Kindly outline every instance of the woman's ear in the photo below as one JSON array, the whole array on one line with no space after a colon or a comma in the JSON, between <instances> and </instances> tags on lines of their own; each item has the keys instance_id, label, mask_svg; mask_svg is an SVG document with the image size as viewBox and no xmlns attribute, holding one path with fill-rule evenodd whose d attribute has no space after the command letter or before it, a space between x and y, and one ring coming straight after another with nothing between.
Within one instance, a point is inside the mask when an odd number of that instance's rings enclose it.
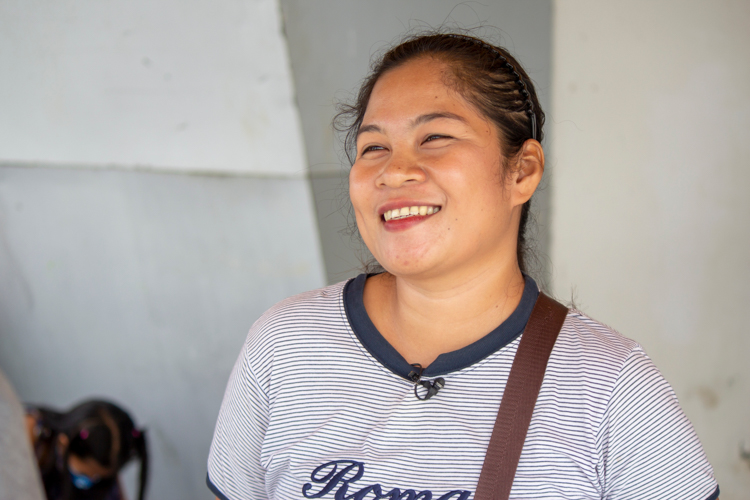
<instances>
[{"instance_id":1,"label":"woman's ear","mask_svg":"<svg viewBox=\"0 0 750 500\"><path fill-rule=\"evenodd\" d=\"M528 139L524 143L516 157L516 163L512 179L511 189L513 206L518 206L522 205L529 200L537 188L543 176L545 161L544 152L540 143L533 139Z\"/></svg>"}]
</instances>

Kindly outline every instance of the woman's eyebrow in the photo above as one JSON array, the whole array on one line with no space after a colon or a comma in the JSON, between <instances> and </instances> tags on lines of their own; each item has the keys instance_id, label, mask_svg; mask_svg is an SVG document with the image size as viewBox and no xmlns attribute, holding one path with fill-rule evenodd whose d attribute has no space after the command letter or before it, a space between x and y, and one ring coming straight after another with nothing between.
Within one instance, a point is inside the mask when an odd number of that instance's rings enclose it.
<instances>
[{"instance_id":1,"label":"woman's eyebrow","mask_svg":"<svg viewBox=\"0 0 750 500\"><path fill-rule=\"evenodd\" d=\"M382 129L377 125L373 124L369 124L360 127L357 132L357 137L362 134L368 132L377 132L382 133Z\"/></svg>"},{"instance_id":2,"label":"woman's eyebrow","mask_svg":"<svg viewBox=\"0 0 750 500\"><path fill-rule=\"evenodd\" d=\"M415 127L436 119L447 119L456 120L464 123L468 123L464 117L450 112L437 112L420 115L411 122L411 128ZM376 124L368 124L360 127L357 132L357 137L362 134L368 132L375 132L382 133L382 129Z\"/></svg>"},{"instance_id":3,"label":"woman's eyebrow","mask_svg":"<svg viewBox=\"0 0 750 500\"><path fill-rule=\"evenodd\" d=\"M459 115L449 112L435 112L421 115L413 120L412 124L412 128L436 119L448 119L455 120L459 121L463 123L468 123L466 119Z\"/></svg>"}]
</instances>

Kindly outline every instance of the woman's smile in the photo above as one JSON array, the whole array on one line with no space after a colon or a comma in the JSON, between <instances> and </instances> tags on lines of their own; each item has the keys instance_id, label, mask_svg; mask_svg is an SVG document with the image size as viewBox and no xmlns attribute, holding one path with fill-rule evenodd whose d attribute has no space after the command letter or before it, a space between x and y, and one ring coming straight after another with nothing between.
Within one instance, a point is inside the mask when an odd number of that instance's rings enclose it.
<instances>
[{"instance_id":1,"label":"woman's smile","mask_svg":"<svg viewBox=\"0 0 750 500\"><path fill-rule=\"evenodd\" d=\"M402 200L397 202L389 202L380 207L378 210L384 229L389 232L397 232L406 230L431 218L439 212L441 207L433 204Z\"/></svg>"},{"instance_id":2,"label":"woman's smile","mask_svg":"<svg viewBox=\"0 0 750 500\"><path fill-rule=\"evenodd\" d=\"M384 212L383 217L385 222L392 221L394 222L400 220L408 218L428 216L438 212L441 208L438 206L431 206L423 205L419 206L415 205L416 206L406 206L399 208L397 208Z\"/></svg>"}]
</instances>

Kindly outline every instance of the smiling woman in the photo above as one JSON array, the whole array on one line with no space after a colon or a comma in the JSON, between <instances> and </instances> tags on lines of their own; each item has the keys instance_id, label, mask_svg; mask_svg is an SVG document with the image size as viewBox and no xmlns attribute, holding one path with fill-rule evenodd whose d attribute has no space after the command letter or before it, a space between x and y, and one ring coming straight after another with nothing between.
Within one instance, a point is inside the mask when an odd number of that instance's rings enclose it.
<instances>
[{"instance_id":1,"label":"smiling woman","mask_svg":"<svg viewBox=\"0 0 750 500\"><path fill-rule=\"evenodd\" d=\"M478 486L495 421L519 346L540 302L547 300L524 268L524 235L530 200L543 175L545 160L541 142L544 118L531 81L516 60L503 49L466 35L435 33L411 38L386 53L365 81L355 103L343 112L351 121L347 137L351 161L350 194L360 235L384 271L293 297L275 306L254 324L229 381L209 456L207 484L219 498L453 499L486 498ZM568 312L548 360L513 479L496 498L677 498L716 499L719 489L694 432L667 383L639 345L573 309Z\"/></svg>"}]
</instances>

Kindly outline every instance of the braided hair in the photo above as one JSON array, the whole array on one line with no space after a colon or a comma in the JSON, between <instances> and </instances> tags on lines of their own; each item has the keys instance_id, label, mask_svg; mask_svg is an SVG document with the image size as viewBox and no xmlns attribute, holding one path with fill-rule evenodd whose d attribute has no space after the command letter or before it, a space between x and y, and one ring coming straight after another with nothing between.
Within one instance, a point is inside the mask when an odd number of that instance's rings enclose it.
<instances>
[{"instance_id":1,"label":"braided hair","mask_svg":"<svg viewBox=\"0 0 750 500\"><path fill-rule=\"evenodd\" d=\"M141 461L138 494L138 500L143 500L148 474L148 456L145 431L137 428L128 413L118 406L110 402L101 400L88 400L77 405L65 413L42 407L30 408L29 413L36 416L38 438L36 447L44 484L48 497L63 500L72 500L76 498L103 498L116 483L119 470L134 457ZM74 488L67 464L71 454L83 460L92 459L106 468L112 468L115 472L114 477L107 478L90 490L80 491ZM68 445L56 461L50 456L60 435L67 437Z\"/></svg>"},{"instance_id":2,"label":"braided hair","mask_svg":"<svg viewBox=\"0 0 750 500\"><path fill-rule=\"evenodd\" d=\"M373 90L380 77L387 72L415 59L426 57L434 58L446 63L450 70L450 79L446 83L457 91L482 114L493 122L498 130L505 159L503 167L506 174L510 172L510 162L518 153L526 140L533 139L542 142L545 117L540 104L532 81L516 59L505 49L488 43L476 37L464 34L439 32L411 36L389 50L372 64L369 76L363 82L353 104L340 106L340 110L334 120L334 129L345 134L343 147L351 165L356 159L356 140ZM522 206L516 255L521 271L526 272L526 255L527 251L526 230L531 204L531 199Z\"/></svg>"}]
</instances>

